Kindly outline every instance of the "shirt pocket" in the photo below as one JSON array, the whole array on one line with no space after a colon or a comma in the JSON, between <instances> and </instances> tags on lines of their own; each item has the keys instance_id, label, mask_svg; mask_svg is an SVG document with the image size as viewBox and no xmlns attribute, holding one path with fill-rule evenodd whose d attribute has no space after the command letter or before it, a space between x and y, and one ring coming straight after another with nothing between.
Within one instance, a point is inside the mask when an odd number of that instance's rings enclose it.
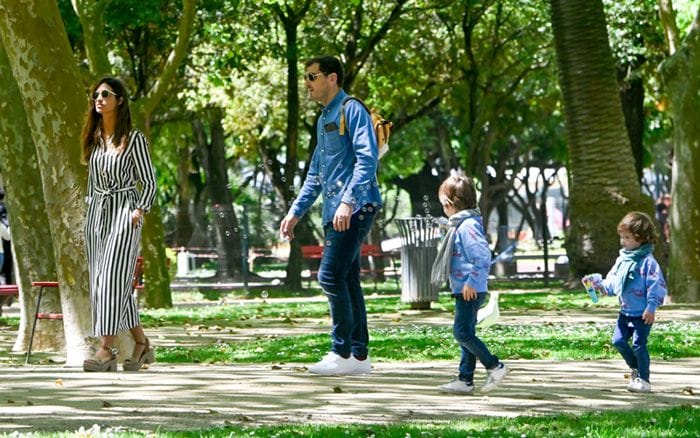
<instances>
[{"instance_id":1,"label":"shirt pocket","mask_svg":"<svg viewBox=\"0 0 700 438\"><path fill-rule=\"evenodd\" d=\"M343 149L343 144L338 130L332 130L334 131L324 132L324 145L326 154L332 156L337 155L341 153Z\"/></svg>"}]
</instances>

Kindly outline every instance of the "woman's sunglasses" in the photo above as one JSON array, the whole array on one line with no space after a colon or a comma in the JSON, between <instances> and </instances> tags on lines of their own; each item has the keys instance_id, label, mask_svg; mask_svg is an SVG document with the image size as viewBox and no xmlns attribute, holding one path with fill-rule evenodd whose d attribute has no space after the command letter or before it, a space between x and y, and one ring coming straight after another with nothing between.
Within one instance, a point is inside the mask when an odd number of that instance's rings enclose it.
<instances>
[{"instance_id":1,"label":"woman's sunglasses","mask_svg":"<svg viewBox=\"0 0 700 438\"><path fill-rule=\"evenodd\" d=\"M98 91L93 92L92 97L93 100L97 100L100 96L104 99L105 99L111 95L118 96L117 94L109 90L105 89L104 89L100 92L96 92Z\"/></svg>"}]
</instances>

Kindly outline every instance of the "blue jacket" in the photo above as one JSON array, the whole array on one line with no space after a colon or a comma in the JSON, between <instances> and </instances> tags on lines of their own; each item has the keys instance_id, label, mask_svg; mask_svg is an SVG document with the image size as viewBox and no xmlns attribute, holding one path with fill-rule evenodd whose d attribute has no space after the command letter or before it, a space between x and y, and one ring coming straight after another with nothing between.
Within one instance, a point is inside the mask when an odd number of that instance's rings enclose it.
<instances>
[{"instance_id":1,"label":"blue jacket","mask_svg":"<svg viewBox=\"0 0 700 438\"><path fill-rule=\"evenodd\" d=\"M481 216L472 216L467 218L458 226L455 238L449 278L451 290L454 295L462 295L463 284L468 284L475 289L477 293L488 292L488 277L490 269L491 253L486 239Z\"/></svg>"},{"instance_id":2,"label":"blue jacket","mask_svg":"<svg viewBox=\"0 0 700 438\"><path fill-rule=\"evenodd\" d=\"M665 297L667 293L667 289L663 274L659 265L651 253L639 261L636 268L625 282L624 287L621 294L618 298L621 306L620 312L625 315L633 317L641 317L645 310L654 313L658 307L662 305ZM603 281L602 284L607 295L614 296L614 291L615 277L614 270L611 270Z\"/></svg>"},{"instance_id":3,"label":"blue jacket","mask_svg":"<svg viewBox=\"0 0 700 438\"><path fill-rule=\"evenodd\" d=\"M340 203L344 202L352 206L354 214L365 205L370 204L378 208L382 206L382 202L376 175L378 160L378 151L371 116L357 100L349 100L345 106L345 120L346 130L343 136L339 135L340 117L340 109L347 94L341 89L331 102L323 109L317 124L317 145L312 157L309 171L299 194L289 211L296 217L302 217L313 204L320 194L323 198L323 207L322 220L324 225L331 222Z\"/></svg>"}]
</instances>

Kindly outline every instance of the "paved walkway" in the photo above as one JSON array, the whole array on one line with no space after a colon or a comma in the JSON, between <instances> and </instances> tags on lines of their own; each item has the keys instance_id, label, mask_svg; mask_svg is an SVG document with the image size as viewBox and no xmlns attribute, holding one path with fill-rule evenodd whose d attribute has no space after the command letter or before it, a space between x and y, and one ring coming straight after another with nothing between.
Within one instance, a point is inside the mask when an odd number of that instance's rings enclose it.
<instances>
[{"instance_id":1,"label":"paved walkway","mask_svg":"<svg viewBox=\"0 0 700 438\"><path fill-rule=\"evenodd\" d=\"M72 431L98 424L104 429L121 427L136 430L196 430L229 424L322 423L366 424L411 421L441 422L472 416L504 416L557 414L565 412L588 412L609 409L645 409L684 405L700 405L700 358L652 362L653 393L640 395L627 392L623 360L577 361L509 361L512 371L501 388L488 395L457 396L439 393L435 387L449 381L457 370L454 362L374 363L372 375L349 377L319 377L307 373L303 364L210 366L154 364L149 370L136 373L87 373L60 365L18 367L0 366L0 432ZM328 331L328 319L295 319L292 323L269 320L246 321L240 326L220 330L216 327L186 326L151 329L149 333L156 345L186 345L225 341L230 342L273 334L277 336ZM451 325L449 313L404 310L393 314L369 315L371 327L429 324ZM586 311L537 312L530 317L541 323L594 321L612 323L616 317L614 309L597 309ZM698 321L700 317L695 309L659 312L659 320ZM524 324L529 316L504 311L499 322L503 324ZM14 339L12 331L0 330L0 342L7 348ZM483 370L478 368L477 381L484 380Z\"/></svg>"},{"instance_id":2,"label":"paved walkway","mask_svg":"<svg viewBox=\"0 0 700 438\"><path fill-rule=\"evenodd\" d=\"M311 375L300 365L234 365L230 366L154 365L149 370L136 373L84 373L80 369L51 366L19 368L0 367L2 382L0 386L0 432L43 430L48 431L72 431L98 424L102 427L126 427L133 430L185 430L202 429L229 424L271 424L283 422L365 424L405 421L424 421L437 422L473 416L510 416L586 412L610 409L640 409L661 408L678 405L700 405L700 398L692 393L700 391L699 359L652 363L654 393L639 395L627 392L621 360L581 362L541 361L511 361L512 372L498 389L488 395L459 396L439 393L434 387L448 381L454 373L455 364L446 362L418 363L374 363L372 375L348 377L322 377Z\"/></svg>"}]
</instances>

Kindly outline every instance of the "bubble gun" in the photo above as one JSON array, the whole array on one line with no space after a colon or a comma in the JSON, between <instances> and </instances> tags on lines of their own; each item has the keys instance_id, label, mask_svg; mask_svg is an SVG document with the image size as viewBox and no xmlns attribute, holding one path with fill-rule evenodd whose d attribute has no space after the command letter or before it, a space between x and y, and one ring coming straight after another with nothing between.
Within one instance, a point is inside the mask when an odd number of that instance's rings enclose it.
<instances>
[{"instance_id":1,"label":"bubble gun","mask_svg":"<svg viewBox=\"0 0 700 438\"><path fill-rule=\"evenodd\" d=\"M593 303L598 303L598 297L595 285L602 283L602 276L599 274L589 274L591 275L584 276L581 281L585 289L589 295Z\"/></svg>"}]
</instances>

